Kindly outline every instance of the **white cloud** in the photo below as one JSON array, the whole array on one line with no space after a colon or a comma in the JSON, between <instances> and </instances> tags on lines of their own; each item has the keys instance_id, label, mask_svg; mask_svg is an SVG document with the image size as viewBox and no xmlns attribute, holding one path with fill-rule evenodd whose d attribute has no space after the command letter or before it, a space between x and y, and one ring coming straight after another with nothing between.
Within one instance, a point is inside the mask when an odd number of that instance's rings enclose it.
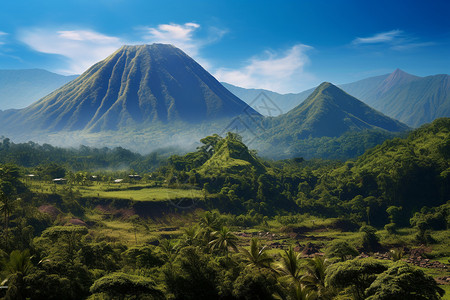
<instances>
[{"instance_id":1,"label":"white cloud","mask_svg":"<svg viewBox=\"0 0 450 300\"><path fill-rule=\"evenodd\" d=\"M36 29L22 30L18 38L33 49L40 52L44 53L61 55L67 58L68 62L68 68L59 71L63 73L76 74L80 74L95 63L105 58L119 48L124 43L120 38L109 36L90 30L55 30L34 28Z\"/></svg>"},{"instance_id":2,"label":"white cloud","mask_svg":"<svg viewBox=\"0 0 450 300\"><path fill-rule=\"evenodd\" d=\"M363 38L359 38L359 37L352 41L352 44L356 46L361 46L363 45L368 46L385 45L389 47L389 49L397 51L404 51L413 49L418 48L432 46L437 44L433 42L422 42L416 37L401 30L396 29L386 32L379 33L372 36Z\"/></svg>"},{"instance_id":3,"label":"white cloud","mask_svg":"<svg viewBox=\"0 0 450 300\"><path fill-rule=\"evenodd\" d=\"M408 43L396 45L391 48L391 49L399 51L409 50L417 48L433 46L437 44L434 42L420 42L416 43L412 42L413 43Z\"/></svg>"},{"instance_id":4,"label":"white cloud","mask_svg":"<svg viewBox=\"0 0 450 300\"><path fill-rule=\"evenodd\" d=\"M210 69L211 67L210 63L201 57L199 54L200 49L222 38L222 36L228 31L214 27L207 28L208 32L206 36L201 38L194 36L201 28L200 24L189 22L184 24L176 24L172 23L168 24L161 24L156 27L141 27L140 29L144 31L144 41L147 43L162 43L171 44L179 48L195 59L206 69Z\"/></svg>"},{"instance_id":5,"label":"white cloud","mask_svg":"<svg viewBox=\"0 0 450 300\"><path fill-rule=\"evenodd\" d=\"M360 37L356 38L353 42L353 44L371 44L386 43L395 41L395 39L399 38L403 35L403 31L396 29L398 30L393 30L386 32L379 33L369 37L361 38Z\"/></svg>"},{"instance_id":6,"label":"white cloud","mask_svg":"<svg viewBox=\"0 0 450 300\"><path fill-rule=\"evenodd\" d=\"M61 55L67 59L68 65L65 69L59 70L55 70L61 73L72 74L79 74L83 72L95 63L105 58L112 53L125 44L162 43L169 43L178 47L193 57L206 68L210 67L209 63L198 55L200 48L221 38L226 31L211 27L208 28L208 33L206 37L202 39L194 37L195 32L201 27L198 23L191 23L181 24L161 24L155 27L144 27L138 28L140 32L141 36L138 40L130 41L126 41L118 37L106 35L89 29L77 30L63 30L44 28L31 28L22 30L19 34L19 40L23 42L36 51L44 53Z\"/></svg>"},{"instance_id":7,"label":"white cloud","mask_svg":"<svg viewBox=\"0 0 450 300\"><path fill-rule=\"evenodd\" d=\"M5 44L4 40L4 36L5 38L8 34L8 33L1 31L0 32L0 45L1 45Z\"/></svg>"},{"instance_id":8,"label":"white cloud","mask_svg":"<svg viewBox=\"0 0 450 300\"><path fill-rule=\"evenodd\" d=\"M204 44L198 40L193 38L194 32L200 28L200 25L195 23L176 24L170 23L172 24L161 24L156 27L144 27L143 29L145 32L144 39L150 43L163 43L172 44L177 47L188 53L189 55L194 56L198 54L199 48Z\"/></svg>"},{"instance_id":9,"label":"white cloud","mask_svg":"<svg viewBox=\"0 0 450 300\"><path fill-rule=\"evenodd\" d=\"M298 92L315 85L316 78L304 70L305 65L310 62L306 52L313 48L303 44L298 44L281 54L270 52L265 52L265 58L258 58L254 57L249 60L248 64L241 68L234 70L223 68L217 70L214 75L221 81L229 83L246 88L262 88L282 93L293 92Z\"/></svg>"}]
</instances>

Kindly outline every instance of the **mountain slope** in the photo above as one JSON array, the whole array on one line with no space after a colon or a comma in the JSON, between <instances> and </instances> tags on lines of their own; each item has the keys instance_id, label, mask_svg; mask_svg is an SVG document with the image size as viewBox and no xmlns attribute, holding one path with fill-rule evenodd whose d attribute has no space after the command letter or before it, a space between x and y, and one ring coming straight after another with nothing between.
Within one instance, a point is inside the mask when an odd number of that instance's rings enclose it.
<instances>
[{"instance_id":1,"label":"mountain slope","mask_svg":"<svg viewBox=\"0 0 450 300\"><path fill-rule=\"evenodd\" d=\"M108 130L130 129L135 130L159 122L165 123L176 122L198 123L236 116L250 109L246 104L227 90L201 66L179 49L171 45L161 44L136 46L124 46L107 58L93 66L75 80L50 94L32 105L9 116L3 124L16 127L25 126L40 130L61 131L87 130L93 132Z\"/></svg>"},{"instance_id":2,"label":"mountain slope","mask_svg":"<svg viewBox=\"0 0 450 300\"><path fill-rule=\"evenodd\" d=\"M358 131L366 129L381 129L394 132L408 130L407 126L376 111L357 99L330 83L325 82L320 85L305 101L286 114L273 119L272 127L269 132L273 135L281 135L288 136L295 139L302 139L310 137L320 137L325 136L334 137L339 136L348 131Z\"/></svg>"},{"instance_id":3,"label":"mountain slope","mask_svg":"<svg viewBox=\"0 0 450 300\"><path fill-rule=\"evenodd\" d=\"M223 85L231 92L251 106L261 114L267 116L276 116L281 114L286 113L295 107L306 99L315 89L311 89L298 93L280 94L272 91L261 89L249 89L243 88L226 83L222 82ZM272 102L277 106L273 109L269 110L264 110L264 107L258 107L258 97L263 93L269 98L272 103L267 104L273 106Z\"/></svg>"},{"instance_id":4,"label":"mountain slope","mask_svg":"<svg viewBox=\"0 0 450 300\"><path fill-rule=\"evenodd\" d=\"M413 76L398 69L379 81L372 80L370 84L363 81L342 85L342 89L376 109L391 117L395 118L411 126L416 127L432 121L437 118L450 116L450 76L446 74L423 77ZM378 79L382 79L381 75Z\"/></svg>"},{"instance_id":5,"label":"mountain slope","mask_svg":"<svg viewBox=\"0 0 450 300\"><path fill-rule=\"evenodd\" d=\"M69 76L64 76L40 69L26 69L22 70L0 70L0 110L11 109L17 109L25 107L45 96L60 87L74 79L77 78L77 75Z\"/></svg>"}]
</instances>

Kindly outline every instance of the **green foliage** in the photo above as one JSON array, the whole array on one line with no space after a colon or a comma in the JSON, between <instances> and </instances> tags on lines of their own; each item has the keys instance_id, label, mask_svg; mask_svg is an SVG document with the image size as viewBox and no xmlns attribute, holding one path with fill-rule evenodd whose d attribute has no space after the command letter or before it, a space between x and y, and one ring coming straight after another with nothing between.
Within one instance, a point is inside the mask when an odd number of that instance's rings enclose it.
<instances>
[{"instance_id":1,"label":"green foliage","mask_svg":"<svg viewBox=\"0 0 450 300\"><path fill-rule=\"evenodd\" d=\"M12 251L10 255L9 254L9 259L5 264L5 268L7 272L11 274L20 273L24 275L24 276L27 275L32 267L30 260L30 252L28 249L23 251L16 250Z\"/></svg>"},{"instance_id":2,"label":"green foliage","mask_svg":"<svg viewBox=\"0 0 450 300\"><path fill-rule=\"evenodd\" d=\"M354 258L355 256L359 255L359 253L356 249L346 242L344 241L335 241L327 248L326 253L327 257L334 258L338 258L342 261L343 261Z\"/></svg>"},{"instance_id":3,"label":"green foliage","mask_svg":"<svg viewBox=\"0 0 450 300\"><path fill-rule=\"evenodd\" d=\"M328 268L330 265L330 261L323 257L319 256L315 256L314 258L308 260L306 265L304 266L305 272L300 281L305 284L309 287L317 292L319 296L326 296L327 292L325 284L327 273L328 275Z\"/></svg>"},{"instance_id":4,"label":"green foliage","mask_svg":"<svg viewBox=\"0 0 450 300\"><path fill-rule=\"evenodd\" d=\"M376 300L374 299L385 300L409 299L416 300L439 300L444 294L444 290L439 287L436 282L431 276L427 275L421 270L413 267L403 262L399 262L394 265L379 275L368 288L365 293L368 297L365 299Z\"/></svg>"},{"instance_id":5,"label":"green foliage","mask_svg":"<svg viewBox=\"0 0 450 300\"><path fill-rule=\"evenodd\" d=\"M134 247L129 249L123 253L124 258L127 265L131 265L138 269L141 268L147 268L149 269L153 267L160 266L163 264L163 260L157 255L152 247L148 246L143 246L139 247Z\"/></svg>"},{"instance_id":6,"label":"green foliage","mask_svg":"<svg viewBox=\"0 0 450 300\"><path fill-rule=\"evenodd\" d=\"M223 226L220 230L212 232L211 235L212 239L209 243L210 246L212 251L217 251L220 253L225 253L227 256L230 248L238 252L237 245L237 238L227 227Z\"/></svg>"},{"instance_id":7,"label":"green foliage","mask_svg":"<svg viewBox=\"0 0 450 300\"><path fill-rule=\"evenodd\" d=\"M393 206L389 206L386 210L387 214L389 215L389 219L391 222L392 223L398 223L400 219L400 214L402 210L402 207Z\"/></svg>"},{"instance_id":8,"label":"green foliage","mask_svg":"<svg viewBox=\"0 0 450 300\"><path fill-rule=\"evenodd\" d=\"M444 230L448 228L450 224L450 202L437 207L427 208L429 207L423 207L419 212L415 213L413 217L410 220L410 224L418 228L427 229L440 230Z\"/></svg>"},{"instance_id":9,"label":"green foliage","mask_svg":"<svg viewBox=\"0 0 450 300\"><path fill-rule=\"evenodd\" d=\"M81 145L78 149L57 147L47 144L40 145L32 142L24 143L12 143L8 142L7 147L4 143L0 143L0 163L12 163L29 168L34 168L33 173L40 176L43 179L51 179L64 177L69 169L76 171L93 171L101 169L118 169L131 168L138 172L147 172L156 168L160 165L167 154L174 151L174 149L165 149L150 153L146 155L142 155L120 147L111 149L107 148L93 148Z\"/></svg>"},{"instance_id":10,"label":"green foliage","mask_svg":"<svg viewBox=\"0 0 450 300\"><path fill-rule=\"evenodd\" d=\"M104 293L113 299L117 297L124 298L124 296L152 296L148 299L164 299L163 294L156 286L155 282L148 278L142 277L142 276L126 274L121 272L115 272L107 275L95 281L90 289L91 293Z\"/></svg>"},{"instance_id":11,"label":"green foliage","mask_svg":"<svg viewBox=\"0 0 450 300\"><path fill-rule=\"evenodd\" d=\"M314 203L316 211L328 212L328 207L333 206L335 214L353 215L356 220L377 226L381 226L387 223L388 217L386 210L391 206L402 207L402 213L393 215L397 225L404 225L413 212L417 211L426 203L430 206L441 205L447 201L447 196L450 192L450 178L445 174L450 165L449 160L445 158L440 150L450 136L450 119L439 119L410 133L406 139L397 139L389 140L378 146L368 151L354 162L350 162L333 170L323 177L310 193L310 203ZM363 211L368 207L368 211Z\"/></svg>"},{"instance_id":12,"label":"green foliage","mask_svg":"<svg viewBox=\"0 0 450 300\"><path fill-rule=\"evenodd\" d=\"M273 257L269 256L266 251L266 246L260 247L258 238L252 238L250 245L250 250L243 248L241 251L243 255L244 259L247 263L248 266L250 266L258 268L270 268L273 261Z\"/></svg>"},{"instance_id":13,"label":"green foliage","mask_svg":"<svg viewBox=\"0 0 450 300\"><path fill-rule=\"evenodd\" d=\"M397 224L393 223L389 223L384 226L384 229L390 234L395 234L397 231Z\"/></svg>"},{"instance_id":14,"label":"green foliage","mask_svg":"<svg viewBox=\"0 0 450 300\"><path fill-rule=\"evenodd\" d=\"M365 225L360 228L360 232L362 233L362 247L367 250L369 251L373 251L379 248L380 244L379 243L379 238L376 234L376 230L373 226Z\"/></svg>"},{"instance_id":15,"label":"green foliage","mask_svg":"<svg viewBox=\"0 0 450 300\"><path fill-rule=\"evenodd\" d=\"M404 250L402 248L399 248L395 249L391 249L389 252L390 255L393 261L398 261L402 259L404 255Z\"/></svg>"},{"instance_id":16,"label":"green foliage","mask_svg":"<svg viewBox=\"0 0 450 300\"><path fill-rule=\"evenodd\" d=\"M218 292L217 282L219 278L218 265L210 259L209 255L202 252L197 248L189 246L182 249L179 254L174 264L165 265L163 269L164 279L168 291L173 295L175 299L205 299L219 299Z\"/></svg>"},{"instance_id":17,"label":"green foliage","mask_svg":"<svg viewBox=\"0 0 450 300\"><path fill-rule=\"evenodd\" d=\"M342 262L331 265L327 271L326 282L327 286L342 288L351 287L353 296L357 299L365 299L365 290L374 282L378 275L388 269L384 264L372 259L355 259Z\"/></svg>"},{"instance_id":18,"label":"green foliage","mask_svg":"<svg viewBox=\"0 0 450 300\"><path fill-rule=\"evenodd\" d=\"M301 272L301 268L300 264L301 258L300 259L301 254L294 251L291 245L288 250L284 250L284 254L281 257L281 262L278 264L277 269L281 276L280 279L282 281L294 282L298 282L303 274Z\"/></svg>"},{"instance_id":19,"label":"green foliage","mask_svg":"<svg viewBox=\"0 0 450 300\"><path fill-rule=\"evenodd\" d=\"M241 274L237 278L233 285L233 295L235 299L250 300L263 300L275 299L273 295L278 291L277 281L274 275L271 271L267 269L263 269L245 268Z\"/></svg>"},{"instance_id":20,"label":"green foliage","mask_svg":"<svg viewBox=\"0 0 450 300\"><path fill-rule=\"evenodd\" d=\"M61 237L74 234L77 235L84 235L88 233L88 229L86 227L82 226L53 226L48 228L42 233L42 237L46 237L55 240Z\"/></svg>"}]
</instances>

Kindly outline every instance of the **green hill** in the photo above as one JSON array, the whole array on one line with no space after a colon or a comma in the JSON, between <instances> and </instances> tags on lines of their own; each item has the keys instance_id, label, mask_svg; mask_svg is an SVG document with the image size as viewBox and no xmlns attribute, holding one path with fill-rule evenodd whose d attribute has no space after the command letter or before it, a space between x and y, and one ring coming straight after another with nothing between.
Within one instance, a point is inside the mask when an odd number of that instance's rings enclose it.
<instances>
[{"instance_id":1,"label":"green hill","mask_svg":"<svg viewBox=\"0 0 450 300\"><path fill-rule=\"evenodd\" d=\"M359 131L367 129L380 129L393 132L397 132L407 130L407 126L382 114L350 95L330 83L325 82L320 85L304 102L286 114L272 119L272 128L267 132L274 139L279 139L283 137L291 140L325 136L334 137L339 136L348 131Z\"/></svg>"},{"instance_id":2,"label":"green hill","mask_svg":"<svg viewBox=\"0 0 450 300\"><path fill-rule=\"evenodd\" d=\"M414 212L425 206L438 206L449 200L450 190L450 118L441 118L410 133L407 138L402 139L398 138L386 141L381 145L369 150L353 162L349 161L341 167L334 170L318 184L311 195L324 206L335 201L341 201L341 213L350 214L364 207L369 207L371 215L386 215L386 209L390 206L402 207L405 220ZM309 205L319 205L312 201ZM358 216L363 219L368 216Z\"/></svg>"},{"instance_id":3,"label":"green hill","mask_svg":"<svg viewBox=\"0 0 450 300\"><path fill-rule=\"evenodd\" d=\"M209 175L217 173L228 174L235 174L237 173L248 174L255 171L258 173L262 173L266 172L265 166L251 153L247 147L237 135L230 133L225 138L220 140L215 147L214 154L197 170L202 174Z\"/></svg>"}]
</instances>

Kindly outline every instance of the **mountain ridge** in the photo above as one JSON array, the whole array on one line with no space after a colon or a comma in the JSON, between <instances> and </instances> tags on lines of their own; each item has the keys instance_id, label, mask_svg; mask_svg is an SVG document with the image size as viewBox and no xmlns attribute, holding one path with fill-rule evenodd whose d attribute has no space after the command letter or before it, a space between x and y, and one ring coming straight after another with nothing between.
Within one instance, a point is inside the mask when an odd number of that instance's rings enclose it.
<instances>
[{"instance_id":1,"label":"mountain ridge","mask_svg":"<svg viewBox=\"0 0 450 300\"><path fill-rule=\"evenodd\" d=\"M380 113L327 81L318 86L310 96L303 102L287 113L273 119L274 128L284 127L283 131L288 132L288 135L294 135L298 138L302 138L328 136L333 137L341 135L347 131L367 129L381 129L394 132L408 130L407 126Z\"/></svg>"},{"instance_id":2,"label":"mountain ridge","mask_svg":"<svg viewBox=\"0 0 450 300\"><path fill-rule=\"evenodd\" d=\"M367 78L350 83L337 85L343 90L384 114L407 124L412 127L417 127L441 117L450 117L450 88L449 86L450 76L446 74L440 74L423 77L412 75L400 69L397 69L391 73ZM226 84L225 86L250 105L258 93L265 92L277 106L284 107L283 112L292 109L297 105L303 102L314 90L314 88L295 94L280 94L260 89L246 89Z\"/></svg>"},{"instance_id":3,"label":"mountain ridge","mask_svg":"<svg viewBox=\"0 0 450 300\"><path fill-rule=\"evenodd\" d=\"M58 74L42 69L33 68L35 69L0 69L0 110L15 109L20 109L29 105L34 101L38 100L69 82L75 79L79 75L71 75L67 76Z\"/></svg>"}]
</instances>

